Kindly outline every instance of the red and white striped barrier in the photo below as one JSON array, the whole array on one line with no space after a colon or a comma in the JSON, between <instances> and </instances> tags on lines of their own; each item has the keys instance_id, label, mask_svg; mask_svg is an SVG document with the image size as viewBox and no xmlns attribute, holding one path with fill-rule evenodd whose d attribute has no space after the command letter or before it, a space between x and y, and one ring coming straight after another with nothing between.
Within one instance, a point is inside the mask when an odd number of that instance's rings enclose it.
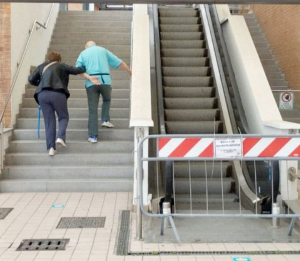
<instances>
[{"instance_id":1,"label":"red and white striped barrier","mask_svg":"<svg viewBox=\"0 0 300 261\"><path fill-rule=\"evenodd\" d=\"M228 158L266 158L291 158L300 157L300 138L282 137L269 137L265 138L255 137L238 138L234 137L226 138L216 138L158 138L158 157L167 158Z\"/></svg>"}]
</instances>

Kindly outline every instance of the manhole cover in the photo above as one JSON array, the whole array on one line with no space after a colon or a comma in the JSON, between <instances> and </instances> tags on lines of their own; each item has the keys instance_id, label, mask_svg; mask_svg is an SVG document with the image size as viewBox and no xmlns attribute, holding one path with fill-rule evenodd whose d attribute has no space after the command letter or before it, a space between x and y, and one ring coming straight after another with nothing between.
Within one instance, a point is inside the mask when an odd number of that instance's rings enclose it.
<instances>
[{"instance_id":1,"label":"manhole cover","mask_svg":"<svg viewBox=\"0 0 300 261\"><path fill-rule=\"evenodd\" d=\"M0 208L0 219L4 219L13 209L14 208Z\"/></svg>"},{"instance_id":2,"label":"manhole cover","mask_svg":"<svg viewBox=\"0 0 300 261\"><path fill-rule=\"evenodd\" d=\"M105 223L106 218L104 217L74 217L68 218L70 217L64 217L63 219L62 217L57 227L59 229L81 228L103 228Z\"/></svg>"},{"instance_id":3,"label":"manhole cover","mask_svg":"<svg viewBox=\"0 0 300 261\"><path fill-rule=\"evenodd\" d=\"M130 232L130 211L126 210L122 210L120 214L119 226L118 235L116 243L116 254L119 255L127 255L128 253L128 248Z\"/></svg>"},{"instance_id":4,"label":"manhole cover","mask_svg":"<svg viewBox=\"0 0 300 261\"><path fill-rule=\"evenodd\" d=\"M65 250L68 243L70 239L25 239L27 240L23 240L20 245L17 249L17 251L42 251L42 250L46 251L57 250Z\"/></svg>"}]
</instances>

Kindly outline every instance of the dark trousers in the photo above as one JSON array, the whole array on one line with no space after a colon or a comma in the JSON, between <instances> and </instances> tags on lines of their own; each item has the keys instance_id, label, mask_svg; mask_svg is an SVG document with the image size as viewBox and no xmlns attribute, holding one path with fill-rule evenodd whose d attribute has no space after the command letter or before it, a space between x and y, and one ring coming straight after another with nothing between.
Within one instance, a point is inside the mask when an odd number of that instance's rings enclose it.
<instances>
[{"instance_id":1,"label":"dark trousers","mask_svg":"<svg viewBox=\"0 0 300 261\"><path fill-rule=\"evenodd\" d=\"M61 138L62 140L66 141L66 129L68 124L69 118L66 95L62 93L50 91L45 91L45 90L38 94L38 99L43 113L45 125L46 138L47 150L51 148L56 149L56 122L55 111L58 117L59 127L58 131L57 138Z\"/></svg>"},{"instance_id":2,"label":"dark trousers","mask_svg":"<svg viewBox=\"0 0 300 261\"><path fill-rule=\"evenodd\" d=\"M110 121L110 116L109 114L111 98L111 93L112 89L110 85L107 85L104 84L100 85L94 85L90 87L86 88L87 95L88 99L89 114L88 125L88 132L89 136L98 136L98 107L100 95L101 93L103 99L101 117L102 122L106 121Z\"/></svg>"}]
</instances>

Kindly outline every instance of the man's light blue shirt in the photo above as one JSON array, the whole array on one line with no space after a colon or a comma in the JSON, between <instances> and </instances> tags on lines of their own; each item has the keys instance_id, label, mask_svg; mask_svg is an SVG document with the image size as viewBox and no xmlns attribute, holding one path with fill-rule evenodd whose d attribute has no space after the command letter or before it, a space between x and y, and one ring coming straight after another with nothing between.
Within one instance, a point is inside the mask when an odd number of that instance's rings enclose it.
<instances>
[{"instance_id":1,"label":"man's light blue shirt","mask_svg":"<svg viewBox=\"0 0 300 261\"><path fill-rule=\"evenodd\" d=\"M86 49L80 53L76 63L76 67L80 67L84 66L86 69L86 73L92 76L98 76L99 74L98 80L103 84L111 85L111 80L110 71L109 67L118 68L123 61L106 49L102 47L98 46L91 46ZM87 88L93 85L93 83L86 79L85 85ZM109 74L107 75L100 75L102 74Z\"/></svg>"}]
</instances>

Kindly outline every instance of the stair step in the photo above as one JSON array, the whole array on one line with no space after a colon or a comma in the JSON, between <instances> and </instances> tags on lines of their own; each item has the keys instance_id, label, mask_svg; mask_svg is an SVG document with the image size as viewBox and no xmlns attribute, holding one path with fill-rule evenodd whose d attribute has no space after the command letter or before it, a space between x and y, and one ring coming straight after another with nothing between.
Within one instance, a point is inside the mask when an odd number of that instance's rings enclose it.
<instances>
[{"instance_id":1,"label":"stair step","mask_svg":"<svg viewBox=\"0 0 300 261\"><path fill-rule=\"evenodd\" d=\"M63 62L68 64L71 65L75 65L78 57L79 56L79 52L77 57L74 57L70 58L66 57L64 58ZM122 58L122 62L123 60L130 68L130 59L128 58L124 58L124 59L121 57L118 58Z\"/></svg>"},{"instance_id":2,"label":"stair step","mask_svg":"<svg viewBox=\"0 0 300 261\"><path fill-rule=\"evenodd\" d=\"M204 40L184 40L180 41L166 40L161 40L161 45L162 49L171 48L205 48L206 46L206 41Z\"/></svg>"},{"instance_id":3,"label":"stair step","mask_svg":"<svg viewBox=\"0 0 300 261\"><path fill-rule=\"evenodd\" d=\"M51 45L75 45L81 45L84 47L88 39L79 37L79 38L74 39L70 38L55 38L51 40ZM124 39L118 39L118 41L112 38L104 38L104 40L101 36L97 36L92 38L95 43L96 41L96 44L107 45L130 45L131 43L131 39L128 38Z\"/></svg>"},{"instance_id":4,"label":"stair step","mask_svg":"<svg viewBox=\"0 0 300 261\"><path fill-rule=\"evenodd\" d=\"M79 11L81 12L76 11L72 11L68 10L69 11L60 11L59 13L59 17L68 17L83 16L95 17L104 16L127 16L131 17L133 13L132 11L126 10L109 10L93 12L89 11Z\"/></svg>"},{"instance_id":5,"label":"stair step","mask_svg":"<svg viewBox=\"0 0 300 261\"><path fill-rule=\"evenodd\" d=\"M104 27L99 26L95 27L90 27L74 26L71 26L67 27L56 27L53 32L53 36L57 35L55 34L60 34L63 32L73 33L78 32L87 33L91 32L100 33L109 33L107 32L116 33L131 33L131 28L129 27L108 27L102 26Z\"/></svg>"},{"instance_id":6,"label":"stair step","mask_svg":"<svg viewBox=\"0 0 300 261\"><path fill-rule=\"evenodd\" d=\"M163 85L167 87L204 87L211 86L213 85L213 81L212 77L163 77Z\"/></svg>"},{"instance_id":7,"label":"stair step","mask_svg":"<svg viewBox=\"0 0 300 261\"><path fill-rule=\"evenodd\" d=\"M104 128L100 128L99 130L98 141L105 141L110 140L108 141L116 140L114 141L124 140L128 141L129 140L133 140L134 136L133 131L132 129L115 129L117 128L110 129ZM14 140L37 140L37 132L36 130L28 129L15 129L12 136ZM88 137L88 133L87 129L85 130L80 130L68 129L67 132L67 140L72 140L87 141ZM45 134L44 130L40 130L40 138L44 140L45 138Z\"/></svg>"},{"instance_id":8,"label":"stair step","mask_svg":"<svg viewBox=\"0 0 300 261\"><path fill-rule=\"evenodd\" d=\"M133 190L133 184L132 179L88 179L90 180L82 179L43 179L45 180L37 179L12 179L14 180L7 179L3 179L0 184L1 192L5 193L6 192L129 192Z\"/></svg>"},{"instance_id":9,"label":"stair step","mask_svg":"<svg viewBox=\"0 0 300 261\"><path fill-rule=\"evenodd\" d=\"M86 180L93 179L128 179L132 178L133 174L133 165L126 165L118 166L114 165L90 166L87 167L83 166L55 166L51 165L39 166L30 166L26 165L16 166L12 166L6 165L3 171L4 179L25 179L23 180L32 179L59 179L63 180L74 179L82 179Z\"/></svg>"},{"instance_id":10,"label":"stair step","mask_svg":"<svg viewBox=\"0 0 300 261\"><path fill-rule=\"evenodd\" d=\"M38 123L36 118L18 118L17 121L16 127L19 129L36 129L38 124ZM68 128L75 129L87 129L88 124L88 120L87 118L83 118L83 119L78 118L72 119L73 118L69 119ZM111 118L111 122L113 123L114 127L118 129L123 128L129 128L129 119L120 118L122 119ZM44 129L45 128L44 124L44 120L40 121L40 129ZM100 129L101 127L101 118L99 118L99 122L98 123ZM58 127L58 122L57 124L57 129Z\"/></svg>"},{"instance_id":11,"label":"stair step","mask_svg":"<svg viewBox=\"0 0 300 261\"><path fill-rule=\"evenodd\" d=\"M70 119L75 118L87 118L88 116L88 110L85 108L68 108L69 114ZM113 118L129 118L129 108L111 108L110 111L110 116ZM18 116L22 118L37 118L38 112L37 105L36 108L22 108ZM101 108L99 108L98 111L98 115L101 115ZM43 114L41 111L41 118L43 118Z\"/></svg>"},{"instance_id":12,"label":"stair step","mask_svg":"<svg viewBox=\"0 0 300 261\"><path fill-rule=\"evenodd\" d=\"M130 152L134 151L133 140L125 141L116 141L114 140L110 141L104 140L98 143L94 143L92 144L87 141L87 139L84 141L70 140L66 140L67 146L62 148L58 145L59 154L82 153L102 153L106 152L108 153L119 152L121 153ZM10 142L10 146L7 150L7 153L46 153L46 144L45 140L40 139L38 140L14 140Z\"/></svg>"},{"instance_id":13,"label":"stair step","mask_svg":"<svg viewBox=\"0 0 300 261\"><path fill-rule=\"evenodd\" d=\"M220 194L222 193L227 194L231 192L233 183L233 179L229 178L223 178L223 184L222 186L221 179L213 178L211 178L207 185L206 184L206 183L205 179L201 178L194 178L190 184L189 179L185 178L176 178L175 182L174 182L176 194L188 194L190 191L190 187L191 185L192 194L206 194L206 187L207 186L209 195L210 194ZM223 190L222 189L223 186Z\"/></svg>"},{"instance_id":14,"label":"stair step","mask_svg":"<svg viewBox=\"0 0 300 261\"><path fill-rule=\"evenodd\" d=\"M52 157L48 155L48 153L43 154L41 153L10 153L5 155L5 165L31 165L35 166L40 165L63 166L88 166L111 165L128 165L133 163L133 158L131 153L100 153L94 154L86 153L78 154L80 153L66 154L60 154L56 156Z\"/></svg>"},{"instance_id":15,"label":"stair step","mask_svg":"<svg viewBox=\"0 0 300 261\"><path fill-rule=\"evenodd\" d=\"M65 53L63 58L66 63L68 63L70 61L74 61L73 65L77 60L78 56L79 56L80 52L77 54L73 52L69 52L71 53L66 54ZM114 52L115 55L122 60L127 59L127 60L130 59L130 52L126 51L127 52Z\"/></svg>"},{"instance_id":16,"label":"stair step","mask_svg":"<svg viewBox=\"0 0 300 261\"><path fill-rule=\"evenodd\" d=\"M87 21L91 21L95 22L96 21L100 22L105 21L132 21L132 16L113 15L109 15L103 16L104 15L94 16L90 16L90 14L86 15L84 15L72 16L73 17L67 16L59 16L57 19L57 23L59 23L62 21L76 21L79 23L82 21L86 22Z\"/></svg>"},{"instance_id":17,"label":"stair step","mask_svg":"<svg viewBox=\"0 0 300 261\"><path fill-rule=\"evenodd\" d=\"M164 98L165 108L166 109L210 109L217 108L217 98Z\"/></svg>"},{"instance_id":18,"label":"stair step","mask_svg":"<svg viewBox=\"0 0 300 261\"><path fill-rule=\"evenodd\" d=\"M129 27L131 28L131 23L132 23L131 19L130 21L81 21L79 24L78 21L68 20L62 20L58 22L60 23L56 23L55 29L62 28L66 28L66 30L71 27L81 27L85 28L94 27L94 28L103 27L109 28L122 27L124 28Z\"/></svg>"},{"instance_id":19,"label":"stair step","mask_svg":"<svg viewBox=\"0 0 300 261\"><path fill-rule=\"evenodd\" d=\"M130 97L130 90L128 89L112 89L112 91L111 95L112 99L129 99ZM87 100L87 95L85 87L80 89L71 89L69 90L71 99L72 98L86 98ZM33 89L27 89L25 94L25 98L33 98L36 90L32 88Z\"/></svg>"},{"instance_id":20,"label":"stair step","mask_svg":"<svg viewBox=\"0 0 300 261\"><path fill-rule=\"evenodd\" d=\"M55 51L61 53L62 55L66 53L73 52L79 53L84 50L84 46L79 44L77 45L61 45L57 44L55 45L50 45L48 52L51 51ZM104 48L107 49L112 52L129 52L130 54L130 45L100 45Z\"/></svg>"},{"instance_id":21,"label":"stair step","mask_svg":"<svg viewBox=\"0 0 300 261\"><path fill-rule=\"evenodd\" d=\"M117 79L112 79L112 89L129 89L130 87L130 79L121 79L123 80ZM68 88L70 92L73 89L81 89L85 90L85 80L83 79L74 79L76 80L71 79L69 82L69 84ZM36 90L36 86L30 85L29 83L28 87L33 89Z\"/></svg>"},{"instance_id":22,"label":"stair step","mask_svg":"<svg viewBox=\"0 0 300 261\"><path fill-rule=\"evenodd\" d=\"M189 98L187 97L196 98L203 98L208 97L208 98L216 96L215 95L215 88L213 87L164 87L164 97L167 98Z\"/></svg>"},{"instance_id":23,"label":"stair step","mask_svg":"<svg viewBox=\"0 0 300 261\"><path fill-rule=\"evenodd\" d=\"M166 126L167 133L170 134L208 134L219 133L223 133L223 125L221 121L219 121L213 120L215 121L188 121L182 122L178 121L169 121L165 122Z\"/></svg>"},{"instance_id":24,"label":"stair step","mask_svg":"<svg viewBox=\"0 0 300 261\"><path fill-rule=\"evenodd\" d=\"M88 108L88 103L87 98L72 98L68 99L68 108ZM117 98L111 100L111 107L118 108L129 108L129 99L117 99ZM37 108L37 104L35 100L32 98L24 98L22 105L23 108Z\"/></svg>"}]
</instances>

